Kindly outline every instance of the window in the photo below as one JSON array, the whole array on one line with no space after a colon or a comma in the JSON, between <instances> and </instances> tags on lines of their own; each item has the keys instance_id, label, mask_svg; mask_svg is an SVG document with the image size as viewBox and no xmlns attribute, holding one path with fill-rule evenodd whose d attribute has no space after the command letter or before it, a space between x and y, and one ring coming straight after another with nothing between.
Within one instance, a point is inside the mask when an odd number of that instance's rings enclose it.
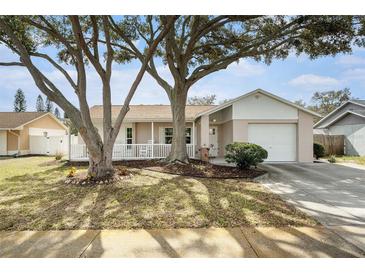
<instances>
[{"instance_id":1,"label":"window","mask_svg":"<svg viewBox=\"0 0 365 274\"><path fill-rule=\"evenodd\" d=\"M172 143L173 129L174 128L165 128L165 140L165 144L170 144ZM187 144L191 144L192 143L192 139L191 128L186 128L185 130L186 138L186 142Z\"/></svg>"},{"instance_id":2,"label":"window","mask_svg":"<svg viewBox=\"0 0 365 274\"><path fill-rule=\"evenodd\" d=\"M126 143L128 144L132 144L133 142L132 128L126 128Z\"/></svg>"},{"instance_id":3,"label":"window","mask_svg":"<svg viewBox=\"0 0 365 274\"><path fill-rule=\"evenodd\" d=\"M174 128L165 128L165 144L170 144L172 143L173 129Z\"/></svg>"},{"instance_id":4,"label":"window","mask_svg":"<svg viewBox=\"0 0 365 274\"><path fill-rule=\"evenodd\" d=\"M186 136L186 144L191 144L191 128L186 128L185 132Z\"/></svg>"}]
</instances>

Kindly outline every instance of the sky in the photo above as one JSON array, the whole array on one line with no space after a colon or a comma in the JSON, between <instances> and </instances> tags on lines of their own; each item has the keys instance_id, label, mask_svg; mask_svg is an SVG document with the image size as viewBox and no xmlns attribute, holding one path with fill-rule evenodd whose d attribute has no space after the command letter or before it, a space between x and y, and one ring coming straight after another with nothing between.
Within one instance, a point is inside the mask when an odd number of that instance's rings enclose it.
<instances>
[{"instance_id":1,"label":"sky","mask_svg":"<svg viewBox=\"0 0 365 274\"><path fill-rule=\"evenodd\" d=\"M196 83L189 91L189 96L202 96L216 93L217 103L225 99L232 99L255 89L260 88L292 101L301 99L309 103L313 93L317 91L325 91L337 89L349 88L353 96L365 100L365 49L355 47L351 55L338 55L334 57L323 57L312 61L304 55L299 56L291 55L286 60L275 60L272 64L268 65L247 59L232 64L225 70L213 73ZM16 90L20 88L24 91L27 102L27 111L35 111L36 99L40 93L26 69L22 67L0 67L0 111L13 111L13 103ZM114 65L112 77L112 104L122 104L140 65L137 61L126 65ZM132 100L132 104L169 104L168 98L164 90L146 73ZM78 107L78 101L73 91L60 73L44 63L38 61L37 64L67 97L73 103ZM87 75L87 95L90 106L102 103L101 84L94 69L88 68ZM0 62L7 61L17 61L16 57L5 47L0 45ZM163 77L171 82L171 78L167 68L163 64L159 64L158 69ZM53 49L45 49L44 52L53 55ZM69 67L70 74L75 76L73 68Z\"/></svg>"}]
</instances>

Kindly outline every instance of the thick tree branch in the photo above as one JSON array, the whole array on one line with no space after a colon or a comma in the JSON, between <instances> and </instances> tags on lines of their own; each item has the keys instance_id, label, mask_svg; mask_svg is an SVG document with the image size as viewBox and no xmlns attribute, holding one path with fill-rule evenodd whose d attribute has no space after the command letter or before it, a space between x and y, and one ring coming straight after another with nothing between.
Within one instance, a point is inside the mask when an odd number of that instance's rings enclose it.
<instances>
[{"instance_id":1,"label":"thick tree branch","mask_svg":"<svg viewBox=\"0 0 365 274\"><path fill-rule=\"evenodd\" d=\"M24 66L24 64L20 62L0 62L0 66Z\"/></svg>"},{"instance_id":2,"label":"thick tree branch","mask_svg":"<svg viewBox=\"0 0 365 274\"><path fill-rule=\"evenodd\" d=\"M72 78L67 71L50 57L49 55L41 53L32 53L29 55L42 58L46 60L54 66L57 70L61 72L73 88L76 92L78 88L76 84Z\"/></svg>"},{"instance_id":3,"label":"thick tree branch","mask_svg":"<svg viewBox=\"0 0 365 274\"><path fill-rule=\"evenodd\" d=\"M177 18L171 15L167 20L164 28L149 47L146 55L139 71L132 85L126 98L125 98L123 106L119 113L115 122L111 140L112 142L115 141L122 123L126 114L129 110L129 105L132 98L138 86L141 81L146 70L149 62L159 44L165 37Z\"/></svg>"}]
</instances>

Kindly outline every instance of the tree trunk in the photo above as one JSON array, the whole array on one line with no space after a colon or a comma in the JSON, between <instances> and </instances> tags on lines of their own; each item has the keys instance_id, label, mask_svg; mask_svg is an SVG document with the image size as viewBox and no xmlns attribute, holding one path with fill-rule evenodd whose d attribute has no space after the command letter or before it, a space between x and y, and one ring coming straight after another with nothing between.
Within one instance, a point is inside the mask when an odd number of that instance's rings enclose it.
<instances>
[{"instance_id":1,"label":"tree trunk","mask_svg":"<svg viewBox=\"0 0 365 274\"><path fill-rule=\"evenodd\" d=\"M177 161L181 162L188 163L189 159L187 152L186 145L185 120L185 110L187 95L187 91L182 88L175 88L173 92L171 93L170 98L170 102L172 111L173 125L173 135L171 151L166 160L173 162Z\"/></svg>"},{"instance_id":2,"label":"tree trunk","mask_svg":"<svg viewBox=\"0 0 365 274\"><path fill-rule=\"evenodd\" d=\"M114 174L114 171L112 163L112 149L107 148L109 149L104 150L100 150L97 152L89 153L89 161L88 176L89 176L95 180L110 177Z\"/></svg>"}]
</instances>

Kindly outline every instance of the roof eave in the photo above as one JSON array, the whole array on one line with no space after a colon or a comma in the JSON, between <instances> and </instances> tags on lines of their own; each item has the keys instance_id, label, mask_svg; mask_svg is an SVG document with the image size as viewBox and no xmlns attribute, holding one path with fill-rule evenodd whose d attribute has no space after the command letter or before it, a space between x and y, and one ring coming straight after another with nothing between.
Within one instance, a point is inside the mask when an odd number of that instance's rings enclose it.
<instances>
[{"instance_id":1,"label":"roof eave","mask_svg":"<svg viewBox=\"0 0 365 274\"><path fill-rule=\"evenodd\" d=\"M317 113L300 106L297 105L287 100L273 94L262 89L257 89L252 91L235 98L223 104L209 110L199 113L195 116L195 119L199 118L199 117L204 115L208 115L221 110L232 105L236 102L246 97L253 95L257 93L260 93L267 96L286 104L301 110L312 115L320 118L322 117L321 115Z\"/></svg>"}]
</instances>

